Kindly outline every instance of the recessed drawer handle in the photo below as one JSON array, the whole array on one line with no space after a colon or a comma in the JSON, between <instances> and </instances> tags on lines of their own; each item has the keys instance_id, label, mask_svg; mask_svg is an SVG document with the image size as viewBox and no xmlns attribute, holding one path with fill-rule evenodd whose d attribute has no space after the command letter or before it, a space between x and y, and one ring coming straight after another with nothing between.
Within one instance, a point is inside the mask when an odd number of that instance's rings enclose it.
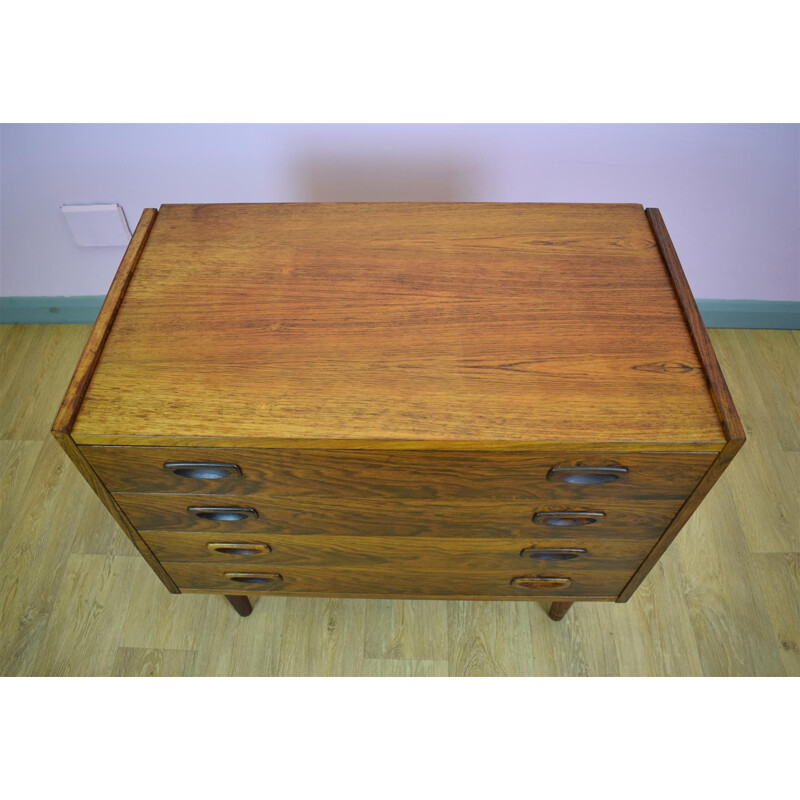
<instances>
[{"instance_id":1,"label":"recessed drawer handle","mask_svg":"<svg viewBox=\"0 0 800 800\"><path fill-rule=\"evenodd\" d=\"M562 561L575 559L586 554L588 550L581 548L538 548L533 546L524 549L520 552L520 556L527 557L538 560L551 561Z\"/></svg>"},{"instance_id":2,"label":"recessed drawer handle","mask_svg":"<svg viewBox=\"0 0 800 800\"><path fill-rule=\"evenodd\" d=\"M219 553L224 555L247 556L267 554L271 552L271 547L267 544L239 543L207 543L207 549L213 553Z\"/></svg>"},{"instance_id":3,"label":"recessed drawer handle","mask_svg":"<svg viewBox=\"0 0 800 800\"><path fill-rule=\"evenodd\" d=\"M225 572L225 577L237 583L250 584L258 584L262 585L279 582L283 580L282 575L275 573L245 573Z\"/></svg>"},{"instance_id":4,"label":"recessed drawer handle","mask_svg":"<svg viewBox=\"0 0 800 800\"><path fill-rule=\"evenodd\" d=\"M534 524L545 525L555 527L572 527L596 523L606 515L602 512L538 512L533 515L532 520Z\"/></svg>"},{"instance_id":5,"label":"recessed drawer handle","mask_svg":"<svg viewBox=\"0 0 800 800\"><path fill-rule=\"evenodd\" d=\"M555 590L568 587L571 583L571 579L558 577L518 577L511 580L511 585L518 588L529 589L534 589Z\"/></svg>"},{"instance_id":6,"label":"recessed drawer handle","mask_svg":"<svg viewBox=\"0 0 800 800\"><path fill-rule=\"evenodd\" d=\"M217 521L239 521L251 518L257 518L258 514L256 510L252 508L236 507L188 507L188 512L197 517L203 519Z\"/></svg>"},{"instance_id":7,"label":"recessed drawer handle","mask_svg":"<svg viewBox=\"0 0 800 800\"><path fill-rule=\"evenodd\" d=\"M569 467L555 467L550 470L547 476L547 480L564 482L577 485L586 485L610 483L624 479L628 472L627 467L605 467L571 466Z\"/></svg>"},{"instance_id":8,"label":"recessed drawer handle","mask_svg":"<svg viewBox=\"0 0 800 800\"><path fill-rule=\"evenodd\" d=\"M238 465L231 463L203 462L167 462L162 466L167 470L179 476L183 477L208 480L225 478L235 475L241 476L241 470Z\"/></svg>"}]
</instances>

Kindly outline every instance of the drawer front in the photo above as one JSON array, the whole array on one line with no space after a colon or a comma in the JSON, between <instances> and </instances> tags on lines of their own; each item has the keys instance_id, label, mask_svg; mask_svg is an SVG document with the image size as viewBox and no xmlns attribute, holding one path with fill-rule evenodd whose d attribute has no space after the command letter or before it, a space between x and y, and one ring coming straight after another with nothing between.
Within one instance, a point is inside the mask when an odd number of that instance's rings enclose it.
<instances>
[{"instance_id":1,"label":"drawer front","mask_svg":"<svg viewBox=\"0 0 800 800\"><path fill-rule=\"evenodd\" d=\"M310 535L306 536L247 534L236 536L210 536L206 534L154 531L141 534L158 559L165 562L231 563L244 570L262 566L279 568L299 566L379 568L398 567L404 570L435 571L462 570L490 571L495 570L566 569L583 573L589 570L634 571L652 548L652 543L633 540L567 539L530 537L522 541L487 539L364 536L358 537Z\"/></svg>"},{"instance_id":2,"label":"drawer front","mask_svg":"<svg viewBox=\"0 0 800 800\"><path fill-rule=\"evenodd\" d=\"M227 534L249 533L298 535L321 534L357 536L406 536L508 538L575 536L578 530L582 536L602 538L627 538L653 541L658 538L681 505L681 500L599 502L590 504L576 502L491 501L465 500L457 502L368 499L358 501L329 498L242 497L211 495L136 494L114 494L115 499L131 521L141 531L176 531Z\"/></svg>"},{"instance_id":3,"label":"drawer front","mask_svg":"<svg viewBox=\"0 0 800 800\"><path fill-rule=\"evenodd\" d=\"M181 590L191 592L219 592L229 594L285 594L289 595L373 597L405 597L555 599L582 598L615 599L631 577L632 570L611 571L566 569L562 567L533 567L523 564L521 568L493 571L412 571L391 566L366 568L296 566L243 569L240 563L217 564L164 562L164 567Z\"/></svg>"},{"instance_id":4,"label":"drawer front","mask_svg":"<svg viewBox=\"0 0 800 800\"><path fill-rule=\"evenodd\" d=\"M319 450L189 448L83 446L81 451L111 492L195 493L246 496L265 494L272 496L361 497L416 499L538 499L546 492L547 499L682 499L688 496L713 461L716 453L552 453L542 452ZM567 472L552 473L553 468L581 466L596 467L623 467L628 471L605 483L566 482L570 477Z\"/></svg>"}]
</instances>

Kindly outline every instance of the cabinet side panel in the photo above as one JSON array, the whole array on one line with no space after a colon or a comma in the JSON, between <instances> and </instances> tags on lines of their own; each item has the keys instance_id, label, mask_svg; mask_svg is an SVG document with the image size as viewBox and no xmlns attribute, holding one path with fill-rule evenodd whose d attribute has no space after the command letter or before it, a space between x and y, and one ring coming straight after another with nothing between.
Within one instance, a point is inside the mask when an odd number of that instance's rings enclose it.
<instances>
[{"instance_id":1,"label":"cabinet side panel","mask_svg":"<svg viewBox=\"0 0 800 800\"><path fill-rule=\"evenodd\" d=\"M727 441L708 470L620 595L617 602L626 602L632 595L672 542L724 471L745 441L745 432L735 407L712 345L674 247L659 210L647 208L646 213L661 253L671 277L697 352L706 373L710 391L720 419Z\"/></svg>"},{"instance_id":2,"label":"cabinet side panel","mask_svg":"<svg viewBox=\"0 0 800 800\"><path fill-rule=\"evenodd\" d=\"M632 595L675 538L726 468L743 443L743 440L730 440L725 446L691 495L683 505L647 557L618 597L617 602L626 602Z\"/></svg>"},{"instance_id":3,"label":"cabinet side panel","mask_svg":"<svg viewBox=\"0 0 800 800\"><path fill-rule=\"evenodd\" d=\"M166 572L159 561L141 538L136 530L114 500L102 482L95 473L68 433L53 430L53 434L63 449L117 522L137 549L171 593L180 593L180 591Z\"/></svg>"}]
</instances>

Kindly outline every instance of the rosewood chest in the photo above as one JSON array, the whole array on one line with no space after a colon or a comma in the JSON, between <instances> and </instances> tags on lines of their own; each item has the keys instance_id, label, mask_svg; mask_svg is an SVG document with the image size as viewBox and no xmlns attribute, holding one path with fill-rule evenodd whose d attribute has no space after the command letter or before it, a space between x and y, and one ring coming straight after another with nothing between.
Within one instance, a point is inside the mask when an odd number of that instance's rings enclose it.
<instances>
[{"instance_id":1,"label":"rosewood chest","mask_svg":"<svg viewBox=\"0 0 800 800\"><path fill-rule=\"evenodd\" d=\"M171 205L144 212L104 303L54 424L55 436L169 591L225 594L241 614L250 611L248 594L484 599L549 601L556 620L577 600L627 601L744 442L744 433L660 213L636 204L362 204Z\"/></svg>"}]
</instances>

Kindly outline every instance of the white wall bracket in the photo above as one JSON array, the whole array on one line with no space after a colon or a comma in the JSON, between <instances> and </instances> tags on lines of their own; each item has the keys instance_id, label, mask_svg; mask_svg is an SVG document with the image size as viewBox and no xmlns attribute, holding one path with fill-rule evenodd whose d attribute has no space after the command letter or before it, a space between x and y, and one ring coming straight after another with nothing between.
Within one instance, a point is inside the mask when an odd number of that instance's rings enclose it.
<instances>
[{"instance_id":1,"label":"white wall bracket","mask_svg":"<svg viewBox=\"0 0 800 800\"><path fill-rule=\"evenodd\" d=\"M110 246L127 246L131 237L131 233L122 207L118 204L96 204L92 205L62 205L61 210L66 220L75 244L85 247Z\"/></svg>"}]
</instances>

